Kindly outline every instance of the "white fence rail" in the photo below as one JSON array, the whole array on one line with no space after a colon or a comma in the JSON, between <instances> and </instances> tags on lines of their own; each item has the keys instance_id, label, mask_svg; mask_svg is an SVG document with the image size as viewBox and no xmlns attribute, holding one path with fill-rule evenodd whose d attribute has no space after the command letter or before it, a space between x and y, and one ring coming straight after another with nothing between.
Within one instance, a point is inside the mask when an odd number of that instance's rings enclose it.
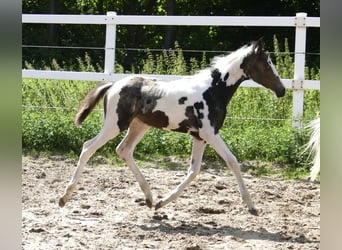
<instances>
[{"instance_id":1,"label":"white fence rail","mask_svg":"<svg viewBox=\"0 0 342 250\"><path fill-rule=\"evenodd\" d=\"M22 14L22 23L71 24L101 24L106 25L105 59L104 72L79 72L61 71L39 70L22 70L22 78L29 78L57 79L74 80L103 81L115 81L122 78L128 74L118 74L114 73L115 54L116 42L116 25L170 25L193 26L264 26L291 27L295 27L295 47L294 74L293 79L282 79L287 89L293 89L293 114L292 118L294 127L302 127L303 110L304 102L304 89L320 89L320 81L314 80L306 80L304 76L305 66L306 40L306 27L320 27L320 17L307 17L307 13L297 13L296 16L280 17L245 16L241 17L233 16L147 16L125 15L118 15L114 12L108 12L107 15L54 15L32 14ZM169 75L155 75L153 76L165 80L169 80L178 79L183 76ZM247 80L241 84L245 87L260 87L260 85L251 80Z\"/></svg>"}]
</instances>

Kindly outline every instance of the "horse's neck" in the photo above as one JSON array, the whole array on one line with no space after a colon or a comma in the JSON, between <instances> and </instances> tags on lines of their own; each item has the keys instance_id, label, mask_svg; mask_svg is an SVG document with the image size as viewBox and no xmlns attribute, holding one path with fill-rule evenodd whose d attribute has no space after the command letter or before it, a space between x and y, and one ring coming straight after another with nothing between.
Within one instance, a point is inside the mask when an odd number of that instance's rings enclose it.
<instances>
[{"instance_id":1,"label":"horse's neck","mask_svg":"<svg viewBox=\"0 0 342 250\"><path fill-rule=\"evenodd\" d=\"M214 105L219 105L221 108L226 107L239 86L242 82L246 79L244 75L238 71L231 71L221 72L218 68L214 68L203 72L206 81L207 88L205 92L207 93L207 98L212 98L211 102L217 103Z\"/></svg>"},{"instance_id":2,"label":"horse's neck","mask_svg":"<svg viewBox=\"0 0 342 250\"><path fill-rule=\"evenodd\" d=\"M212 71L211 70L211 74L207 81L207 88L202 94L203 97L208 107L209 111L209 119L217 132L223 125L227 110L227 106L242 81L242 78L231 85L227 85L227 81L225 81L226 76L221 77L222 73L217 69Z\"/></svg>"},{"instance_id":3,"label":"horse's neck","mask_svg":"<svg viewBox=\"0 0 342 250\"><path fill-rule=\"evenodd\" d=\"M219 73L219 76L215 76L222 80L222 83L225 82L226 86L232 86L239 82L241 78L247 79L247 78L243 71L240 67L240 65L232 65L229 67L224 68L220 67L215 67L215 64L212 68L208 68L201 71L197 74L193 76L195 78L204 80L208 86L209 87L211 86L214 79L213 76L213 72L215 71Z\"/></svg>"},{"instance_id":4,"label":"horse's neck","mask_svg":"<svg viewBox=\"0 0 342 250\"><path fill-rule=\"evenodd\" d=\"M239 86L247 78L240 66L241 66L243 59L240 54L232 54L225 57L221 57L215 58L211 67L201 71L197 75L193 76L202 80L200 81L205 82L206 88L206 93L211 93L210 96L213 96L211 101L222 107L226 107ZM207 94L208 99L210 94Z\"/></svg>"},{"instance_id":5,"label":"horse's neck","mask_svg":"<svg viewBox=\"0 0 342 250\"><path fill-rule=\"evenodd\" d=\"M227 86L232 86L239 82L239 81L242 77L246 77L244 73L242 68L240 67L242 63L243 58L239 56L230 55L229 57L223 58L214 65L213 64L213 68L217 68L218 71L221 72L222 78L228 73L229 75L226 81Z\"/></svg>"}]
</instances>

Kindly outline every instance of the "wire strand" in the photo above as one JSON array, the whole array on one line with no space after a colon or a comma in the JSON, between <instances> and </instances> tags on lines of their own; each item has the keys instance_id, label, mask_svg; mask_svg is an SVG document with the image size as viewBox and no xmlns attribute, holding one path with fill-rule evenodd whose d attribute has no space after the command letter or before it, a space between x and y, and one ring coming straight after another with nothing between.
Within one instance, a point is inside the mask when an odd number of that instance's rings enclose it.
<instances>
[{"instance_id":1,"label":"wire strand","mask_svg":"<svg viewBox=\"0 0 342 250\"><path fill-rule=\"evenodd\" d=\"M48 46L42 45L22 45L22 48L34 48L55 49L73 49L94 50L105 50L105 48L103 47L98 47L76 46L54 46L46 45ZM177 49L172 49L146 48L116 48L116 50L131 51L139 51L139 52L143 51L147 52L148 51L154 52L173 51L177 51ZM181 48L182 52L191 53L223 53L221 54L227 53L231 53L234 51L216 50L200 50L186 49L182 49ZM285 54L289 53L291 55L299 54L314 55L318 56L321 54L318 52L304 52L306 53L300 52L297 53L293 52L288 52L282 51L278 53ZM277 52L271 51L267 53L274 54Z\"/></svg>"},{"instance_id":2,"label":"wire strand","mask_svg":"<svg viewBox=\"0 0 342 250\"><path fill-rule=\"evenodd\" d=\"M235 120L247 120L266 121L291 121L294 119L288 118L279 118L261 117L248 117L230 116L225 117L228 119ZM26 105L22 105L22 108L27 109L46 109L65 110L77 110L77 108L58 107L52 106L44 106ZM98 111L103 111L103 109L99 108L95 108L94 111L100 112ZM303 119L304 122L307 119Z\"/></svg>"}]
</instances>

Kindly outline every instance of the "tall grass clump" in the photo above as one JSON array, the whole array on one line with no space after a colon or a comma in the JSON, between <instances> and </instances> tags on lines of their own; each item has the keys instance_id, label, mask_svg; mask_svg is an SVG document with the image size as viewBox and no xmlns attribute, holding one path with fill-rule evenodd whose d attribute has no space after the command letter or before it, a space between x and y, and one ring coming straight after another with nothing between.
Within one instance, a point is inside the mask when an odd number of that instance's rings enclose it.
<instances>
[{"instance_id":1,"label":"tall grass clump","mask_svg":"<svg viewBox=\"0 0 342 250\"><path fill-rule=\"evenodd\" d=\"M146 60L142 60L143 65L142 70L138 73L151 74L158 74L181 75L188 75L189 73L188 67L183 54L182 50L177 42L175 44L175 49L163 50L162 53L155 55L152 54L150 50L146 49ZM195 68L199 70L198 63L194 63L194 58L191 59L192 64L190 66L191 69Z\"/></svg>"},{"instance_id":2,"label":"tall grass clump","mask_svg":"<svg viewBox=\"0 0 342 250\"><path fill-rule=\"evenodd\" d=\"M227 108L227 115L224 125L221 130L222 137L239 160L256 160L286 164L293 168L307 171L309 168L308 164L310 160L307 154L302 154L303 145L308 141L308 133L304 130L299 131L292 128L292 91L288 89L284 98L276 99L266 88L239 88ZM47 80L36 79L23 79L22 90L22 102L23 106L22 115L22 144L25 151L55 151L74 154L78 155L85 141L97 135L102 126L102 103L96 108L79 128L74 125L74 116L79 103L90 90L98 83L94 82ZM193 74L207 66L208 61L204 52L200 60L195 58L185 59L181 48L177 43L174 50L165 50L158 54L154 54L147 50L139 67L135 67L140 73L149 74L173 74L182 75ZM191 138L186 134L165 132L157 129L150 129L138 146L135 153L143 157L154 155L188 157L191 152ZM289 51L287 39L282 46L274 36L274 51L273 60L282 78L293 78L293 57ZM319 114L320 102L319 91L309 90L305 92L304 111L304 123L310 121ZM88 55L77 60L78 64L72 70L93 71L102 70L99 65L93 65ZM123 137L123 133L99 150L98 154L115 157L114 149ZM319 69L306 68L307 79L319 79ZM216 161L218 157L211 147L207 147L204 157ZM54 60L45 67L57 70L68 70ZM123 72L123 67L116 63L116 72ZM27 62L26 67L33 67Z\"/></svg>"}]
</instances>

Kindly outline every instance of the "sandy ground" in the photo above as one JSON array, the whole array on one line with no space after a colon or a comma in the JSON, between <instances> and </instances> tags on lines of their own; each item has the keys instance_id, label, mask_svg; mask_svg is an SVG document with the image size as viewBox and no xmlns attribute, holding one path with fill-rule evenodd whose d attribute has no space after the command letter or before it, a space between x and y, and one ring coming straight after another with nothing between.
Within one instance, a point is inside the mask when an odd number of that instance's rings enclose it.
<instances>
[{"instance_id":1,"label":"sandy ground","mask_svg":"<svg viewBox=\"0 0 342 250\"><path fill-rule=\"evenodd\" d=\"M219 168L205 168L179 199L156 212L145 205L143 194L129 169L123 165L115 168L109 165L87 166L77 190L64 208L57 207L58 200L70 178L75 166L74 161L61 156L35 158L23 155L22 174L22 249L173 249L197 250L202 249L319 249L320 239L320 184L303 181L285 181L278 177L257 178L245 173L243 174L245 182L259 211L259 217L249 214L246 206L242 203L235 179L229 171L219 170ZM169 193L185 176L187 170L164 170L150 163L141 168L151 186L155 199Z\"/></svg>"}]
</instances>

